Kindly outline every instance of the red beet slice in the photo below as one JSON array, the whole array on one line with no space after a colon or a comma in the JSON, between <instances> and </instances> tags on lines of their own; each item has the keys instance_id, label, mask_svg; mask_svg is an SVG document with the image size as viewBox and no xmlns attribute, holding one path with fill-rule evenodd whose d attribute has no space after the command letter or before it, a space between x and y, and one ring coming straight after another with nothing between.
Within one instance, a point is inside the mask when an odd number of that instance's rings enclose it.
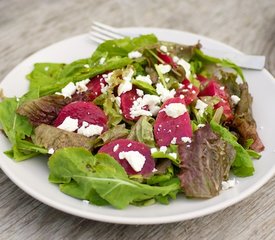
<instances>
[{"instance_id":1,"label":"red beet slice","mask_svg":"<svg viewBox=\"0 0 275 240\"><path fill-rule=\"evenodd\" d=\"M185 104L185 100L178 97L168 99L162 106L157 116L154 126L154 134L156 141L159 146L166 146L170 145L172 140L176 137L176 142L174 143L178 144L183 141L180 139L183 137L191 137L192 135L192 130L190 118L188 111L176 118L171 117L167 115L165 111L160 111L163 109L167 106L172 103L180 103Z\"/></svg>"},{"instance_id":2,"label":"red beet slice","mask_svg":"<svg viewBox=\"0 0 275 240\"><path fill-rule=\"evenodd\" d=\"M131 90L121 94L120 96L121 100L121 105L120 107L123 115L125 119L130 120L134 120L134 121L138 119L140 117L135 117L133 118L130 113L130 109L132 108L134 101L140 96L137 94L137 90L134 86ZM144 109L148 109L145 105Z\"/></svg>"},{"instance_id":3,"label":"red beet slice","mask_svg":"<svg viewBox=\"0 0 275 240\"><path fill-rule=\"evenodd\" d=\"M85 86L89 89L87 91L80 93L76 93L72 96L73 100L90 101L92 101L102 93L102 87L106 86L107 84L103 76L103 74L100 74L90 79L90 82Z\"/></svg>"},{"instance_id":4,"label":"red beet slice","mask_svg":"<svg viewBox=\"0 0 275 240\"><path fill-rule=\"evenodd\" d=\"M209 80L209 81L205 87L199 94L199 96L217 96L221 98L221 101L214 106L215 110L216 109L220 107L223 107L223 112L226 121L232 120L234 118L231 107L230 106L229 100L229 96L227 92L225 90L223 86L216 81L214 80Z\"/></svg>"},{"instance_id":5,"label":"red beet slice","mask_svg":"<svg viewBox=\"0 0 275 240\"><path fill-rule=\"evenodd\" d=\"M54 126L56 127L63 123L66 117L70 117L74 119L78 119L79 121L79 127L81 126L83 121L85 121L91 124L102 126L104 132L107 128L107 118L105 114L99 107L94 104L90 102L78 101L69 104L62 108L54 122Z\"/></svg>"},{"instance_id":6,"label":"red beet slice","mask_svg":"<svg viewBox=\"0 0 275 240\"><path fill-rule=\"evenodd\" d=\"M159 52L158 53L158 57L164 61L164 63L171 65L172 67L176 67L177 65L169 55Z\"/></svg>"},{"instance_id":7,"label":"red beet slice","mask_svg":"<svg viewBox=\"0 0 275 240\"><path fill-rule=\"evenodd\" d=\"M113 157L116 161L118 161L125 170L129 175L140 174L144 175L147 174L151 173L155 167L155 163L153 158L151 156L150 148L144 144L139 142L127 139L118 139L104 145L99 151L99 153L106 153ZM146 159L141 171L137 172L133 169L126 159L120 159L119 157L119 153L123 151L125 152L132 151L137 151L145 157Z\"/></svg>"},{"instance_id":8,"label":"red beet slice","mask_svg":"<svg viewBox=\"0 0 275 240\"><path fill-rule=\"evenodd\" d=\"M203 84L209 81L209 79L201 75L197 75L197 79Z\"/></svg>"},{"instance_id":9,"label":"red beet slice","mask_svg":"<svg viewBox=\"0 0 275 240\"><path fill-rule=\"evenodd\" d=\"M182 83L183 86L178 89L177 90L175 96L176 97L181 97L181 95L184 99L187 106L188 105L196 99L199 92L199 88L190 83L191 82L187 79L184 79Z\"/></svg>"}]
</instances>

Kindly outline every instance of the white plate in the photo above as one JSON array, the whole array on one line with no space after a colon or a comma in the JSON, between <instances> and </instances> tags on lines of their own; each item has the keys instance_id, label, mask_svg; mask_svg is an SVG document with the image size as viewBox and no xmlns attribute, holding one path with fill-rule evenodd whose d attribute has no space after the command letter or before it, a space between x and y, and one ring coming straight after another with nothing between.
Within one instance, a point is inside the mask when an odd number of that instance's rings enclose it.
<instances>
[{"instance_id":1,"label":"white plate","mask_svg":"<svg viewBox=\"0 0 275 240\"><path fill-rule=\"evenodd\" d=\"M258 71L247 70L243 72L249 84L250 90L254 98L253 109L255 118L257 122L260 136L265 144L266 148L260 160L254 161L256 171L253 177L239 178L239 183L236 187L223 192L217 197L207 200L189 200L180 195L176 200L167 205L156 204L152 206L144 207L137 207L131 206L124 210L117 210L111 207L101 207L85 204L80 200L75 199L60 192L57 185L52 184L48 182L48 175L47 160L44 156L18 163L6 157L2 152L6 150L10 149L10 144L6 138L1 133L0 140L0 158L1 168L13 182L30 195L42 202L52 207L71 214L85 218L107 222L130 224L155 224L179 221L203 216L225 208L238 202L257 190L273 176L275 171L274 153L275 147L274 135L275 131L275 112L273 112L275 99L275 80L266 70ZM81 58L89 57L96 47L96 45L89 41L87 35L80 35L54 44L36 53L28 58L11 71L2 82L1 86L7 96L20 96L28 90L28 82L24 76L31 71L35 62L69 62ZM219 42L197 35L173 30L149 28L128 28L123 30L126 34L135 35L138 33L155 33L159 39L181 43L193 44L200 40L202 44L211 48L216 48L221 50L236 51L235 49Z\"/></svg>"}]
</instances>

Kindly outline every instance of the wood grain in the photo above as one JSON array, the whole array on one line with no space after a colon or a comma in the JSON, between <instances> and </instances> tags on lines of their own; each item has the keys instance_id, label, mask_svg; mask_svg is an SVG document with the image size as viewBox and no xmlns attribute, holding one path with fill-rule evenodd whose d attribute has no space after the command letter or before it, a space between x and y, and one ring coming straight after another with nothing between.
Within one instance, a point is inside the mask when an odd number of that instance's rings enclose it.
<instances>
[{"instance_id":1,"label":"wood grain","mask_svg":"<svg viewBox=\"0 0 275 240\"><path fill-rule=\"evenodd\" d=\"M187 31L207 36L226 43L246 53L266 55L267 59L266 68L275 76L275 1L269 0L224 1L214 0L180 1L148 0L134 1L128 0L84 1L48 0L42 1L22 0L12 0L8 1L0 0L0 81L14 67L24 59L36 51L52 43L77 34L87 32L92 21L96 20L117 26L144 26L169 28ZM239 203L224 210L204 217L178 223L158 225L136 226L120 225L104 223L83 219L58 211L39 202L25 193L10 181L0 169L0 240L19 239L98 239L161 239L218 239L275 239L275 176L258 191Z\"/></svg>"}]
</instances>

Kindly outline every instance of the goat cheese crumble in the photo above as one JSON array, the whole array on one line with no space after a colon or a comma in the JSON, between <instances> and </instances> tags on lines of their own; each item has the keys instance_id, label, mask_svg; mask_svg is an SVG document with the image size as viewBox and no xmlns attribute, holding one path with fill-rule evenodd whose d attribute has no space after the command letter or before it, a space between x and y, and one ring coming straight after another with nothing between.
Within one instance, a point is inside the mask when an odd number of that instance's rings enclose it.
<instances>
[{"instance_id":1,"label":"goat cheese crumble","mask_svg":"<svg viewBox=\"0 0 275 240\"><path fill-rule=\"evenodd\" d=\"M168 106L167 104L163 110L160 110L165 112L167 116L174 118L177 118L187 112L186 106L184 104L180 103L170 103Z\"/></svg>"},{"instance_id":2,"label":"goat cheese crumble","mask_svg":"<svg viewBox=\"0 0 275 240\"><path fill-rule=\"evenodd\" d=\"M141 57L143 55L138 51L131 51L133 52L129 52L128 55L129 58L133 59Z\"/></svg>"},{"instance_id":3,"label":"goat cheese crumble","mask_svg":"<svg viewBox=\"0 0 275 240\"><path fill-rule=\"evenodd\" d=\"M119 159L124 160L122 159L126 159L127 161L130 165L136 172L140 172L142 169L145 163L146 158L144 157L146 156L142 155L139 151L123 151L119 153Z\"/></svg>"},{"instance_id":4,"label":"goat cheese crumble","mask_svg":"<svg viewBox=\"0 0 275 240\"><path fill-rule=\"evenodd\" d=\"M199 99L198 99L196 103L195 107L198 111L199 116L200 116L202 117L204 113L204 112L208 105L204 102Z\"/></svg>"}]
</instances>

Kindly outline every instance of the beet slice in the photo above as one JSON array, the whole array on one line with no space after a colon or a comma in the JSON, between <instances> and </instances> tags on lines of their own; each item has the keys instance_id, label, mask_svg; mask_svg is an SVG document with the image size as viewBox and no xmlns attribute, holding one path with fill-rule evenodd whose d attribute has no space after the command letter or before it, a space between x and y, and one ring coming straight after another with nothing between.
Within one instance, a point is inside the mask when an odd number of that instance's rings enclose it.
<instances>
[{"instance_id":1,"label":"beet slice","mask_svg":"<svg viewBox=\"0 0 275 240\"><path fill-rule=\"evenodd\" d=\"M198 96L218 96L221 100L220 102L214 105L214 109L216 109L220 107L223 107L223 113L225 117L225 120L228 121L232 120L234 117L232 110L230 106L229 100L229 96L224 87L216 81L214 80L209 80L207 84L204 88L199 94Z\"/></svg>"},{"instance_id":2,"label":"beet slice","mask_svg":"<svg viewBox=\"0 0 275 240\"><path fill-rule=\"evenodd\" d=\"M77 101L69 104L62 108L58 115L53 124L56 127L63 123L66 117L70 117L74 119L78 119L79 121L79 128L82 124L84 120L90 124L98 125L103 127L103 131L107 130L107 117L103 111L97 106L91 102Z\"/></svg>"},{"instance_id":3,"label":"beet slice","mask_svg":"<svg viewBox=\"0 0 275 240\"><path fill-rule=\"evenodd\" d=\"M144 144L139 142L127 139L118 139L104 145L99 151L99 153L106 153L113 157L116 161L118 161L125 170L129 175L140 174L144 175L147 174L151 173L155 167L155 162L153 158L151 156L150 148ZM136 151L143 155L146 159L141 171L137 172L133 169L126 159L120 159L119 157L119 153L125 151L123 152Z\"/></svg>"},{"instance_id":4,"label":"beet slice","mask_svg":"<svg viewBox=\"0 0 275 240\"><path fill-rule=\"evenodd\" d=\"M164 63L168 64L175 68L177 65L169 55L159 52L158 51L158 56L162 61L163 59Z\"/></svg>"},{"instance_id":5,"label":"beet slice","mask_svg":"<svg viewBox=\"0 0 275 240\"><path fill-rule=\"evenodd\" d=\"M137 93L137 88L135 87L134 86L131 90L121 94L120 97L121 101L121 105L120 107L123 115L125 119L133 121L137 120L140 117L132 117L130 113L130 109L131 109L135 100L139 98L139 96ZM144 109L148 109L145 105Z\"/></svg>"},{"instance_id":6,"label":"beet slice","mask_svg":"<svg viewBox=\"0 0 275 240\"><path fill-rule=\"evenodd\" d=\"M188 79L184 79L182 83L182 87L178 88L176 92L175 97L183 97L186 104L187 105L188 105L196 99L199 93L199 88L193 85Z\"/></svg>"},{"instance_id":7,"label":"beet slice","mask_svg":"<svg viewBox=\"0 0 275 240\"><path fill-rule=\"evenodd\" d=\"M175 98L168 99L162 106L157 116L154 126L154 134L156 141L159 146L166 146L170 145L172 140L176 138L175 144L180 144L178 143L182 142L182 137L191 137L192 135L192 130L190 118L188 111L174 119L173 117L167 115L165 111L162 111L165 107L172 103L181 103L185 105L185 101L179 97L173 97Z\"/></svg>"},{"instance_id":8,"label":"beet slice","mask_svg":"<svg viewBox=\"0 0 275 240\"><path fill-rule=\"evenodd\" d=\"M79 93L76 93L72 96L73 100L77 101L92 101L102 93L102 87L105 87L107 84L103 76L103 74L100 74L90 79L90 82L85 86L88 88L87 91Z\"/></svg>"}]
</instances>

